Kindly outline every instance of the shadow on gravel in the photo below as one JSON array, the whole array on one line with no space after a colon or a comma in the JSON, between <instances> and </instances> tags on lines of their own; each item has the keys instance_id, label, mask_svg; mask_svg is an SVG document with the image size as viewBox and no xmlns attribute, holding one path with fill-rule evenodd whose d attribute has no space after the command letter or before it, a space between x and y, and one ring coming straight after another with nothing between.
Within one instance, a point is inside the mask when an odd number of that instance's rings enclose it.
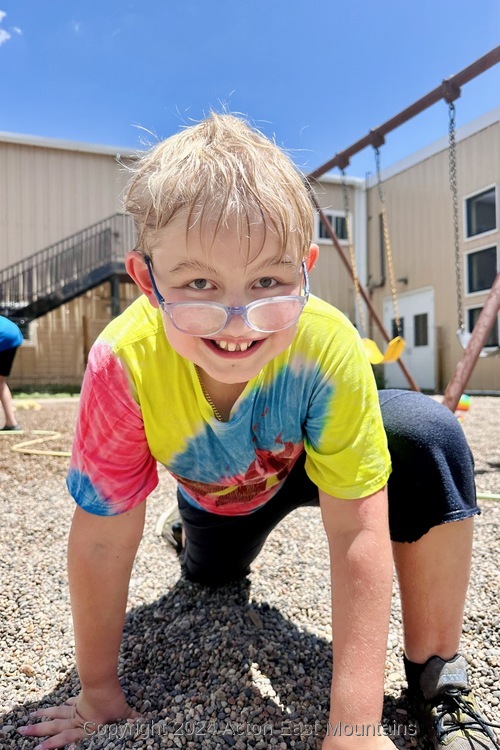
<instances>
[{"instance_id":1,"label":"shadow on gravel","mask_svg":"<svg viewBox=\"0 0 500 750\"><path fill-rule=\"evenodd\" d=\"M152 604L134 609L127 615L120 659L120 677L130 704L143 714L145 721L137 725L124 723L103 727L79 746L83 749L167 747L214 748L266 748L278 745L305 750L319 747L327 729L332 651L329 642L297 627L276 609L249 601L250 584L247 579L212 590L180 578L167 595ZM22 738L14 729L27 722L28 711L62 702L79 691L77 672L73 670L40 702L17 706L11 713L0 715L1 747L32 750L40 740ZM399 747L415 747L414 725L407 715L403 699L385 695L384 725L391 734L396 732Z\"/></svg>"}]
</instances>

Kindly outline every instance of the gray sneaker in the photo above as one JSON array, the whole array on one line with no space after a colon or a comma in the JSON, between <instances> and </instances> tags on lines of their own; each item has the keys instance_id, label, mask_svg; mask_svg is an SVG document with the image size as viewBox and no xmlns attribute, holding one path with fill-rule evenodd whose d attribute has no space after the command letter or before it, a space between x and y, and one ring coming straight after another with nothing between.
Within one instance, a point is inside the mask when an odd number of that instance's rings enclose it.
<instances>
[{"instance_id":1,"label":"gray sneaker","mask_svg":"<svg viewBox=\"0 0 500 750\"><path fill-rule=\"evenodd\" d=\"M500 728L500 725L489 722L480 715L472 692L469 687L466 662L463 656L459 655L447 662L436 656L428 661L420 677L420 695L411 695L422 734L426 736L436 750L500 750L500 744L492 731L492 727Z\"/></svg>"},{"instance_id":2,"label":"gray sneaker","mask_svg":"<svg viewBox=\"0 0 500 750\"><path fill-rule=\"evenodd\" d=\"M181 553L183 548L182 541L182 522L178 506L177 501L170 503L166 510L162 513L157 522L155 531L157 535L162 537L176 550L177 554Z\"/></svg>"}]
</instances>

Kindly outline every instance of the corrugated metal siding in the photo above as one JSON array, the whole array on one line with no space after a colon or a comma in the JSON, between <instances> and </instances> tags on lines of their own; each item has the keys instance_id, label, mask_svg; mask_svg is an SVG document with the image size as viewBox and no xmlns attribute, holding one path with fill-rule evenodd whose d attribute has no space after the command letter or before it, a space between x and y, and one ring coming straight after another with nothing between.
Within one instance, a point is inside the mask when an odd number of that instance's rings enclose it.
<instances>
[{"instance_id":1,"label":"corrugated metal siding","mask_svg":"<svg viewBox=\"0 0 500 750\"><path fill-rule=\"evenodd\" d=\"M113 157L107 155L75 152L0 142L0 234L2 241L0 248L0 267L5 267L120 210L121 206L121 194L127 178Z\"/></svg>"}]
</instances>

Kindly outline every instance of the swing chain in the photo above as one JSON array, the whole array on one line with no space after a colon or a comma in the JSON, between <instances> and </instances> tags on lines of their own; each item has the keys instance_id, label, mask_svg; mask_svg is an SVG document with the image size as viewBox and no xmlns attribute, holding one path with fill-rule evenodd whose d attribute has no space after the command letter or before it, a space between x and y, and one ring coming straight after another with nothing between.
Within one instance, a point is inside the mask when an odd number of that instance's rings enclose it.
<instances>
[{"instance_id":1,"label":"swing chain","mask_svg":"<svg viewBox=\"0 0 500 750\"><path fill-rule=\"evenodd\" d=\"M341 179L343 191L344 212L345 216L347 241L353 278L355 295L358 311L361 331L365 334L367 334L365 314L361 298L359 278L357 272L357 266L352 236L350 216L349 194L346 180L345 169L341 168Z\"/></svg>"},{"instance_id":2,"label":"swing chain","mask_svg":"<svg viewBox=\"0 0 500 750\"><path fill-rule=\"evenodd\" d=\"M380 151L379 147L374 146L377 176L377 183L380 206L383 232L383 239L385 250L393 305L394 321L398 336L402 336L402 329L401 320L399 315L398 300L393 262L392 247L389 232L384 191L383 190L381 174L381 164Z\"/></svg>"},{"instance_id":3,"label":"swing chain","mask_svg":"<svg viewBox=\"0 0 500 750\"><path fill-rule=\"evenodd\" d=\"M450 188L452 193L453 211L454 247L455 259L455 265L457 296L457 314L459 330L463 332L465 330L463 314L462 284L459 221L456 153L455 118L456 109L453 102L449 102L449 172Z\"/></svg>"}]
</instances>

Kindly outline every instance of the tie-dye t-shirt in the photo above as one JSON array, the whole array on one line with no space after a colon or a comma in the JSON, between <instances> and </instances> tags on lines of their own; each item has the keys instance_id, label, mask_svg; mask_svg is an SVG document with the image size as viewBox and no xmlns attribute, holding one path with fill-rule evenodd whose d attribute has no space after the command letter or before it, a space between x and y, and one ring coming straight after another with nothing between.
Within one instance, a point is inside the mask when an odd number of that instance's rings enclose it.
<instances>
[{"instance_id":1,"label":"tie-dye t-shirt","mask_svg":"<svg viewBox=\"0 0 500 750\"><path fill-rule=\"evenodd\" d=\"M298 331L290 347L266 365L256 378L250 380L234 405L228 422L217 421L203 393L193 364L176 353L168 343L159 311L143 296L104 329L91 351L81 393L79 417L67 483L70 493L84 510L98 515L115 515L131 509L143 501L158 484L157 462L165 466L175 478L187 502L211 512L226 515L246 515L263 505L279 490L299 455L306 450L305 472L320 489L338 498L355 499L374 493L385 485L391 468L373 375L356 330L338 310L312 296L299 319Z\"/></svg>"}]
</instances>

